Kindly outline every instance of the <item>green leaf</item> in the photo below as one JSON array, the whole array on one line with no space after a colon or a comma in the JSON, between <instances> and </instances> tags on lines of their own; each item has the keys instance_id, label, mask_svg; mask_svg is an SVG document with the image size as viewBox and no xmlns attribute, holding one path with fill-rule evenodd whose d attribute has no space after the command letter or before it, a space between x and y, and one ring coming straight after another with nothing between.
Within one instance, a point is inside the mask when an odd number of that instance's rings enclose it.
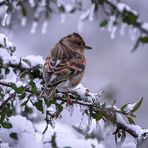
<instances>
[{"instance_id":1,"label":"green leaf","mask_svg":"<svg viewBox=\"0 0 148 148\"><path fill-rule=\"evenodd\" d=\"M51 104L48 99L44 99L45 103L47 106L48 107L52 106L51 105Z\"/></svg>"},{"instance_id":2,"label":"green leaf","mask_svg":"<svg viewBox=\"0 0 148 148\"><path fill-rule=\"evenodd\" d=\"M59 8L59 11L62 13L66 12L65 11L65 9L63 5L62 4Z\"/></svg>"},{"instance_id":3,"label":"green leaf","mask_svg":"<svg viewBox=\"0 0 148 148\"><path fill-rule=\"evenodd\" d=\"M27 106L25 106L25 112L28 113L33 113L33 109Z\"/></svg>"},{"instance_id":4,"label":"green leaf","mask_svg":"<svg viewBox=\"0 0 148 148\"><path fill-rule=\"evenodd\" d=\"M31 62L30 61L26 59L22 59L22 61L23 61L28 65L31 67Z\"/></svg>"},{"instance_id":5,"label":"green leaf","mask_svg":"<svg viewBox=\"0 0 148 148\"><path fill-rule=\"evenodd\" d=\"M135 105L131 111L132 112L136 112L140 107L143 101L143 97L141 98L137 101Z\"/></svg>"},{"instance_id":6,"label":"green leaf","mask_svg":"<svg viewBox=\"0 0 148 148\"><path fill-rule=\"evenodd\" d=\"M100 5L103 5L104 4L104 0L98 0Z\"/></svg>"},{"instance_id":7,"label":"green leaf","mask_svg":"<svg viewBox=\"0 0 148 148\"><path fill-rule=\"evenodd\" d=\"M15 90L16 92L17 86L13 83L11 83L11 88Z\"/></svg>"},{"instance_id":8,"label":"green leaf","mask_svg":"<svg viewBox=\"0 0 148 148\"><path fill-rule=\"evenodd\" d=\"M31 87L31 92L32 90L33 94L37 94L37 88L35 83L31 80L29 83Z\"/></svg>"},{"instance_id":9,"label":"green leaf","mask_svg":"<svg viewBox=\"0 0 148 148\"><path fill-rule=\"evenodd\" d=\"M6 109L5 107L5 112L8 117L11 117L13 113L13 109L11 109L11 107L9 103L8 102Z\"/></svg>"},{"instance_id":10,"label":"green leaf","mask_svg":"<svg viewBox=\"0 0 148 148\"><path fill-rule=\"evenodd\" d=\"M102 118L102 115L98 113L91 113L91 116L94 120L95 118L97 122L98 121Z\"/></svg>"},{"instance_id":11,"label":"green leaf","mask_svg":"<svg viewBox=\"0 0 148 148\"><path fill-rule=\"evenodd\" d=\"M7 76L10 72L10 69L9 68L5 68L5 73Z\"/></svg>"},{"instance_id":12,"label":"green leaf","mask_svg":"<svg viewBox=\"0 0 148 148\"><path fill-rule=\"evenodd\" d=\"M122 110L123 112L129 103L126 103L128 104L124 104L121 108L121 112Z\"/></svg>"},{"instance_id":13,"label":"green leaf","mask_svg":"<svg viewBox=\"0 0 148 148\"><path fill-rule=\"evenodd\" d=\"M127 117L129 123L131 124L135 124L134 119L133 121L132 117L128 116L130 117Z\"/></svg>"},{"instance_id":14,"label":"green leaf","mask_svg":"<svg viewBox=\"0 0 148 148\"><path fill-rule=\"evenodd\" d=\"M34 104L39 111L43 112L43 104L42 100L38 100L38 101L34 103Z\"/></svg>"},{"instance_id":15,"label":"green leaf","mask_svg":"<svg viewBox=\"0 0 148 148\"><path fill-rule=\"evenodd\" d=\"M63 106L59 104L57 106L59 112L62 112L63 108Z\"/></svg>"},{"instance_id":16,"label":"green leaf","mask_svg":"<svg viewBox=\"0 0 148 148\"><path fill-rule=\"evenodd\" d=\"M126 8L123 12L123 22L127 23L128 25L132 25L136 24L138 16L131 12L126 10Z\"/></svg>"},{"instance_id":17,"label":"green leaf","mask_svg":"<svg viewBox=\"0 0 148 148\"><path fill-rule=\"evenodd\" d=\"M25 98L26 96L26 92L22 92L22 93L18 95L21 100Z\"/></svg>"},{"instance_id":18,"label":"green leaf","mask_svg":"<svg viewBox=\"0 0 148 148\"><path fill-rule=\"evenodd\" d=\"M23 5L22 7L22 11L21 11L23 16L26 17L27 16L27 12L25 7Z\"/></svg>"},{"instance_id":19,"label":"green leaf","mask_svg":"<svg viewBox=\"0 0 148 148\"><path fill-rule=\"evenodd\" d=\"M22 85L20 88L19 86L16 90L16 93L22 93L26 90L25 89Z\"/></svg>"},{"instance_id":20,"label":"green leaf","mask_svg":"<svg viewBox=\"0 0 148 148\"><path fill-rule=\"evenodd\" d=\"M1 123L2 127L8 129L12 128L12 124L5 121L6 122L3 122Z\"/></svg>"},{"instance_id":21,"label":"green leaf","mask_svg":"<svg viewBox=\"0 0 148 148\"><path fill-rule=\"evenodd\" d=\"M143 36L145 37L140 37L140 42L144 43L148 43L148 36Z\"/></svg>"},{"instance_id":22,"label":"green leaf","mask_svg":"<svg viewBox=\"0 0 148 148\"><path fill-rule=\"evenodd\" d=\"M104 20L100 23L100 27L106 27L108 23L108 20Z\"/></svg>"},{"instance_id":23,"label":"green leaf","mask_svg":"<svg viewBox=\"0 0 148 148\"><path fill-rule=\"evenodd\" d=\"M12 132L12 134L11 132L9 136L14 139L17 140L18 140L18 134L14 132Z\"/></svg>"}]
</instances>

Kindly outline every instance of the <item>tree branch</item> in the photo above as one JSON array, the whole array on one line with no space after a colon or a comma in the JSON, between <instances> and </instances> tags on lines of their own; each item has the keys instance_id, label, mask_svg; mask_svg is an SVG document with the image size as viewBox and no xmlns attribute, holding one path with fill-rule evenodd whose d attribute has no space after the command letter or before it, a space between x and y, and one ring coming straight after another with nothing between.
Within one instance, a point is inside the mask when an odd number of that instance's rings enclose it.
<instances>
[{"instance_id":1,"label":"tree branch","mask_svg":"<svg viewBox=\"0 0 148 148\"><path fill-rule=\"evenodd\" d=\"M135 116L134 115L129 113L129 112L122 111L117 108L118 107L110 106L104 106L104 105L97 102L91 102L93 103L83 101L84 99L83 97L82 99L82 93L80 96L79 91L78 93L76 89L75 92L74 91L71 93L70 94L72 98L71 101L72 104L76 104L81 105L87 107L93 111L94 111L99 114L102 114L105 119L113 124L117 126L117 128L116 132L120 129L124 130L125 131L131 135L135 138L143 137L141 136L143 135L147 135L145 136L146 138L148 134L148 130L145 130L138 126L138 128L141 128L141 132L139 133L135 130L137 129L136 126L138 125L128 125L130 124L126 123L124 119L121 120L121 115L127 116L131 115ZM55 96L54 100L58 100L67 103L67 98L66 98L62 96L66 94L58 93L57 92L56 98ZM0 109L1 111L5 105L10 101L13 96L11 95L1 104ZM0 81L0 85L3 86L12 88L11 87L11 83L6 82L2 81ZM30 89L26 88L25 87L25 91L29 93L33 93ZM47 96L40 96L42 99L42 97L47 99ZM85 92L85 97L88 97ZM119 121L118 116L120 116L120 120ZM41 94L40 90L38 93L39 94ZM84 98L86 99L84 100L88 100L88 98ZM81 88L79 89L83 89L85 88ZM77 98L80 98L80 100L78 99ZM51 100L50 97L49 99ZM74 95L72 94L74 93ZM77 93L77 97L76 96Z\"/></svg>"},{"instance_id":2,"label":"tree branch","mask_svg":"<svg viewBox=\"0 0 148 148\"><path fill-rule=\"evenodd\" d=\"M116 4L118 3L115 3L109 0L105 0L106 4L112 8L119 14L120 14L121 18L123 15L123 14L118 8ZM135 24L131 24L138 29L143 33L147 34L148 36L148 29L144 29L146 28L142 27L142 23L143 24L145 23L141 21L137 21Z\"/></svg>"}]
</instances>

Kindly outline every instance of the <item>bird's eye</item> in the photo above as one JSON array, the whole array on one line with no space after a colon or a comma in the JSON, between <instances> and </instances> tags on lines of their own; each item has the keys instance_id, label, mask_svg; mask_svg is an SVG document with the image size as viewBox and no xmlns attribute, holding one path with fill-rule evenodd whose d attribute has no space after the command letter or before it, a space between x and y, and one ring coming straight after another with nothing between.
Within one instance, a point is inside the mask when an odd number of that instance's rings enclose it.
<instances>
[{"instance_id":1,"label":"bird's eye","mask_svg":"<svg viewBox=\"0 0 148 148\"><path fill-rule=\"evenodd\" d=\"M81 42L77 42L75 43L79 46L82 46L82 43Z\"/></svg>"}]
</instances>

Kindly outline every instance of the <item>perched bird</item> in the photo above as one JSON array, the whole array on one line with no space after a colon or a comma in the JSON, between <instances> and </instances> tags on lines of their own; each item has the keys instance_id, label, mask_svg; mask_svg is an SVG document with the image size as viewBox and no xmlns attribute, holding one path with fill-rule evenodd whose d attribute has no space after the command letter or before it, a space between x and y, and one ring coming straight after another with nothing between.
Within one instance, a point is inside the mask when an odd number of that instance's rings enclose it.
<instances>
[{"instance_id":1,"label":"perched bird","mask_svg":"<svg viewBox=\"0 0 148 148\"><path fill-rule=\"evenodd\" d=\"M68 91L73 88L77 86L80 82L81 81L84 74L86 63L85 57L84 54L85 49L92 49L91 47L87 46L86 45L82 37L77 33L73 33L63 38L56 44L54 48L50 50L48 55L45 61L43 71L43 76L46 86L44 93L49 97L54 97L56 90L57 89L62 92Z\"/></svg>"}]
</instances>

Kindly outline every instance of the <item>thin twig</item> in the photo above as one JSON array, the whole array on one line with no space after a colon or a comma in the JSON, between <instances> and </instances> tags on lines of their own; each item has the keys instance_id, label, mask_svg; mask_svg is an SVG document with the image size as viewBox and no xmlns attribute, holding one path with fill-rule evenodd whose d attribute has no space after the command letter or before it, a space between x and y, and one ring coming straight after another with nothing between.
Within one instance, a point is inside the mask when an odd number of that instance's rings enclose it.
<instances>
[{"instance_id":1,"label":"thin twig","mask_svg":"<svg viewBox=\"0 0 148 148\"><path fill-rule=\"evenodd\" d=\"M7 104L11 99L15 97L16 94L14 93L12 94L10 94L8 98L3 102L2 103L0 106L0 110L2 110L3 109L6 104L7 106Z\"/></svg>"}]
</instances>

